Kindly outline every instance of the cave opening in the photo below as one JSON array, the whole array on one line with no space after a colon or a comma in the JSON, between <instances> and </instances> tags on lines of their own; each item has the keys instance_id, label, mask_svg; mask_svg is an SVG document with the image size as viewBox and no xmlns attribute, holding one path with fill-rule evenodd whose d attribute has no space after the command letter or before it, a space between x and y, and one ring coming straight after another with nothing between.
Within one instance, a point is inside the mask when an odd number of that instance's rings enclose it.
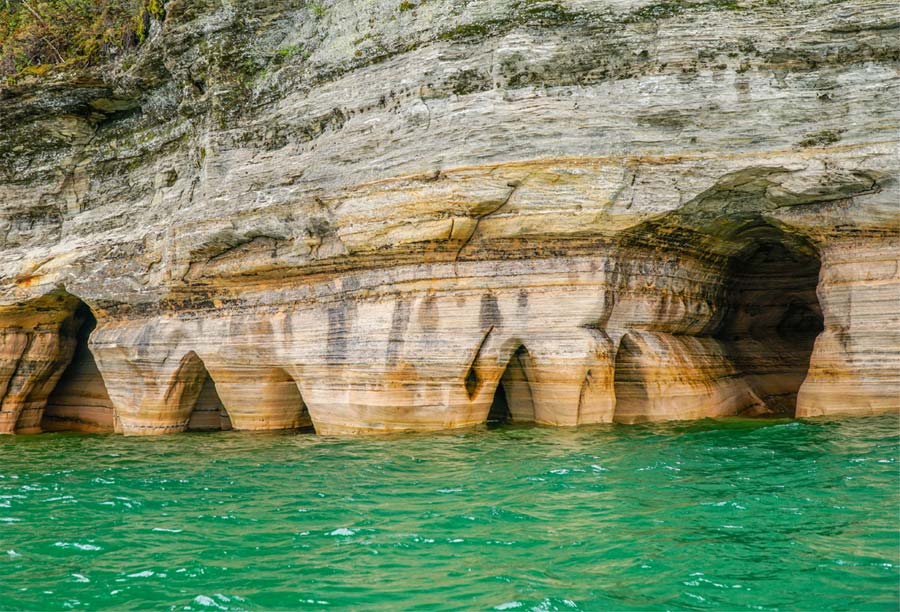
<instances>
[{"instance_id":1,"label":"cave opening","mask_svg":"<svg viewBox=\"0 0 900 612\"><path fill-rule=\"evenodd\" d=\"M189 418L186 430L190 432L215 431L226 431L232 429L231 421L226 409L218 394L214 381L200 358L192 351L189 355L191 370L195 370L193 378L193 387L199 386L199 390L194 389L190 394L186 388L184 394L190 405L190 397L195 397L190 408Z\"/></svg>"},{"instance_id":2,"label":"cave opening","mask_svg":"<svg viewBox=\"0 0 900 612\"><path fill-rule=\"evenodd\" d=\"M796 410L797 394L806 376L815 340L824 327L822 311L816 292L821 264L817 251L806 241L796 236L783 234L770 226L756 232L751 242L729 262L725 295L725 315L713 335L727 347L729 357L773 416L794 417Z\"/></svg>"},{"instance_id":3,"label":"cave opening","mask_svg":"<svg viewBox=\"0 0 900 612\"><path fill-rule=\"evenodd\" d=\"M506 391L501 380L498 386L493 398L487 418L486 424L490 427L494 427L504 425L512 420L511 414L506 396Z\"/></svg>"},{"instance_id":4,"label":"cave opening","mask_svg":"<svg viewBox=\"0 0 900 612\"><path fill-rule=\"evenodd\" d=\"M246 431L299 430L306 432L315 432L309 410L294 379L285 369L278 367L235 367L220 363L213 371L215 378L195 351L190 351L182 359L166 395L172 409L186 432L228 431L234 429Z\"/></svg>"},{"instance_id":5,"label":"cave opening","mask_svg":"<svg viewBox=\"0 0 900 612\"><path fill-rule=\"evenodd\" d=\"M512 422L525 423L535 421L535 410L529 374L532 369L530 356L525 346L520 346L512 356L497 385L487 419L487 425L492 426L497 426Z\"/></svg>"},{"instance_id":6,"label":"cave opening","mask_svg":"<svg viewBox=\"0 0 900 612\"><path fill-rule=\"evenodd\" d=\"M112 432L114 428L115 412L104 381L88 344L91 335L97 325L97 320L91 308L79 298L71 318L61 331L61 337L68 336L75 346L70 360L49 395L40 420L40 430L47 432L74 431L96 433Z\"/></svg>"},{"instance_id":7,"label":"cave opening","mask_svg":"<svg viewBox=\"0 0 900 612\"><path fill-rule=\"evenodd\" d=\"M807 375L816 339L825 326L817 294L821 264L818 252L809 238L754 214L686 216L680 213L637 228L623 244L620 305L621 337L616 349L614 372L615 407L613 421L626 423L734 415L769 417L795 417L798 392Z\"/></svg>"}]
</instances>

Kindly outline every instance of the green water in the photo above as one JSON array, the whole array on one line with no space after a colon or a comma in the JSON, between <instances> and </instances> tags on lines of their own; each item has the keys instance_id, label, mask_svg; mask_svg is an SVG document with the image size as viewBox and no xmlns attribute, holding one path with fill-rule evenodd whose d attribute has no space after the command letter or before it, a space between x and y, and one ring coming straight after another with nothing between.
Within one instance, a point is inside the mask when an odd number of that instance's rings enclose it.
<instances>
[{"instance_id":1,"label":"green water","mask_svg":"<svg viewBox=\"0 0 900 612\"><path fill-rule=\"evenodd\" d=\"M153 438L60 434L0 438L0 609L154 609L187 610L321 609L360 610L898 610L900 484L897 416L823 421L716 421L648 426L614 426L578 429L513 428L452 434L351 438L239 433L185 434Z\"/></svg>"}]
</instances>

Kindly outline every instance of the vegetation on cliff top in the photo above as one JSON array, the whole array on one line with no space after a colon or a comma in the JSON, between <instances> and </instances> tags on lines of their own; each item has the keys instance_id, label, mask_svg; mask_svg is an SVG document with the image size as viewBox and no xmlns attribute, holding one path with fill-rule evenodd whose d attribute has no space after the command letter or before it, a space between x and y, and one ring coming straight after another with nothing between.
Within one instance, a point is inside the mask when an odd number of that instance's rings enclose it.
<instances>
[{"instance_id":1,"label":"vegetation on cliff top","mask_svg":"<svg viewBox=\"0 0 900 612\"><path fill-rule=\"evenodd\" d=\"M0 78L11 79L24 74L44 74L52 68L60 66L88 66L140 44L146 36L151 19L161 19L164 15L163 0L0 0Z\"/></svg>"}]
</instances>

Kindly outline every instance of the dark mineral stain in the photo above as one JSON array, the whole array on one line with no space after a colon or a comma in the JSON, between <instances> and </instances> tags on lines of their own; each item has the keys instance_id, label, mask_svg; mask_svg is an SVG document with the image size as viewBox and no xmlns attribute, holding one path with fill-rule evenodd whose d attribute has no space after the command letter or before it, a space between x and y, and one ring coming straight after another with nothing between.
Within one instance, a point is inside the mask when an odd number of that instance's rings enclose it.
<instances>
[{"instance_id":1,"label":"dark mineral stain","mask_svg":"<svg viewBox=\"0 0 900 612\"><path fill-rule=\"evenodd\" d=\"M433 332L437 330L439 321L439 311L436 297L432 295L426 295L419 308L418 316L422 327L425 332Z\"/></svg>"},{"instance_id":2,"label":"dark mineral stain","mask_svg":"<svg viewBox=\"0 0 900 612\"><path fill-rule=\"evenodd\" d=\"M480 308L480 315L479 324L484 328L491 326L496 326L502 324L502 316L498 304L496 296L490 293L488 293L482 296Z\"/></svg>"},{"instance_id":3,"label":"dark mineral stain","mask_svg":"<svg viewBox=\"0 0 900 612\"><path fill-rule=\"evenodd\" d=\"M402 300L398 300L395 305L392 317L391 329L389 335L387 353L387 360L388 364L392 364L396 362L408 327L410 316L410 306L408 302Z\"/></svg>"},{"instance_id":4,"label":"dark mineral stain","mask_svg":"<svg viewBox=\"0 0 900 612\"><path fill-rule=\"evenodd\" d=\"M526 289L521 289L518 294L517 301L517 305L519 309L526 309L528 306L528 293Z\"/></svg>"},{"instance_id":5,"label":"dark mineral stain","mask_svg":"<svg viewBox=\"0 0 900 612\"><path fill-rule=\"evenodd\" d=\"M328 330L326 344L326 357L329 362L339 361L343 361L347 353L348 345L349 330L355 313L355 305L350 302L328 308Z\"/></svg>"}]
</instances>

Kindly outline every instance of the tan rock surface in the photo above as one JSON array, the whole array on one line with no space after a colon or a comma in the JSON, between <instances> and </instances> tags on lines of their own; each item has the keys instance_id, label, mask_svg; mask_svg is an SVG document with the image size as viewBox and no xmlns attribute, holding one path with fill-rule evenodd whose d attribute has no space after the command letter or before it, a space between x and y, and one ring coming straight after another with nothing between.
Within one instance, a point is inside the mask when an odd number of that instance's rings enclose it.
<instances>
[{"instance_id":1,"label":"tan rock surface","mask_svg":"<svg viewBox=\"0 0 900 612\"><path fill-rule=\"evenodd\" d=\"M721 2L427 0L407 12L392 2L336 0L321 15L286 0L228 4L169 0L166 18L136 52L94 74L57 75L4 88L0 105L0 432L78 429L152 435L191 428L280 429L313 425L320 434L445 429L478 425L504 400L511 419L564 426L747 414L873 414L900 410L900 193L898 189L900 9L891 2L855 0L830 5L792 0Z\"/></svg>"}]
</instances>

